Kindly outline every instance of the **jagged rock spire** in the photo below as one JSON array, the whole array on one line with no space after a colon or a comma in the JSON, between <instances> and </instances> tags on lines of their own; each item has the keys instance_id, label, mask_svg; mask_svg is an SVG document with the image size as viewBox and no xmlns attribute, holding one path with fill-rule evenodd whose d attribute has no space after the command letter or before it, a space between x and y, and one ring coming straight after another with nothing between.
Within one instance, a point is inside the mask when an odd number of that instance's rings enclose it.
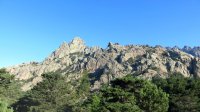
<instances>
[{"instance_id":1,"label":"jagged rock spire","mask_svg":"<svg viewBox=\"0 0 200 112\"><path fill-rule=\"evenodd\" d=\"M70 44L76 44L81 45L85 45L85 44L84 40L79 37L74 37L74 38L71 42Z\"/></svg>"},{"instance_id":2,"label":"jagged rock spire","mask_svg":"<svg viewBox=\"0 0 200 112\"><path fill-rule=\"evenodd\" d=\"M52 60L53 59L58 58L62 58L66 56L67 55L72 54L70 53L80 52L84 52L84 50L86 47L85 43L80 37L76 37L69 43L63 42L57 50L51 54L51 55L48 59Z\"/></svg>"},{"instance_id":3,"label":"jagged rock spire","mask_svg":"<svg viewBox=\"0 0 200 112\"><path fill-rule=\"evenodd\" d=\"M69 42L70 52L70 53L81 52L83 52L86 47L85 42L79 37L75 37L71 42L70 44Z\"/></svg>"}]
</instances>

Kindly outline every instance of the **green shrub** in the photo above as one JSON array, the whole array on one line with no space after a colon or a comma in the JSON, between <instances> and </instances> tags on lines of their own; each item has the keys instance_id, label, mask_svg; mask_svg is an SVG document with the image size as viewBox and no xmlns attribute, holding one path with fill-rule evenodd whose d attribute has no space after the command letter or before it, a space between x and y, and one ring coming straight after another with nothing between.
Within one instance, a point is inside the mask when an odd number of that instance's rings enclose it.
<instances>
[{"instance_id":1,"label":"green shrub","mask_svg":"<svg viewBox=\"0 0 200 112\"><path fill-rule=\"evenodd\" d=\"M13 112L13 109L9 108L7 103L4 101L0 100L0 112Z\"/></svg>"}]
</instances>

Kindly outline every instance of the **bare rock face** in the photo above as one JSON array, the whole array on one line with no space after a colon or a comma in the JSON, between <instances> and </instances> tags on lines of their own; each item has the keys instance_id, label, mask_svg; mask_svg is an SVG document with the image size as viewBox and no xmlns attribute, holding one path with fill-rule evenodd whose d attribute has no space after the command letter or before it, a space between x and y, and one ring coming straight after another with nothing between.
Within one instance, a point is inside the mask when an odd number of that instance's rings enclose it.
<instances>
[{"instance_id":1,"label":"bare rock face","mask_svg":"<svg viewBox=\"0 0 200 112\"><path fill-rule=\"evenodd\" d=\"M83 72L86 71L90 74L91 86L91 91L98 89L102 84L107 83L114 79L123 77L129 74L139 77L147 79L157 76L164 78L168 77L171 73L177 72L182 74L186 77L200 77L200 62L199 58L193 56L177 48L170 49L159 46L154 47L138 45L132 45L122 46L118 44L109 43L107 48L103 49L99 47L87 47L84 42L81 38L76 37L69 43L64 42L63 44L48 57L44 61L39 63L35 62L14 66L6 68L8 72L15 75L17 80L22 80L27 81L21 89L25 91L29 90L33 87L38 83L42 81L41 74L48 72L54 72L58 71L67 76L67 81L76 80L82 77Z\"/></svg>"},{"instance_id":2,"label":"bare rock face","mask_svg":"<svg viewBox=\"0 0 200 112\"><path fill-rule=\"evenodd\" d=\"M65 41L55 52L52 53L50 57L46 58L50 60L51 60L59 58L62 58L68 56L70 54L78 52L84 52L84 51L86 47L84 42L81 38L77 37L75 37L68 45Z\"/></svg>"},{"instance_id":3,"label":"bare rock face","mask_svg":"<svg viewBox=\"0 0 200 112\"><path fill-rule=\"evenodd\" d=\"M194 77L200 77L200 59L198 58L194 58L191 63L191 67L194 75Z\"/></svg>"},{"instance_id":4,"label":"bare rock face","mask_svg":"<svg viewBox=\"0 0 200 112\"><path fill-rule=\"evenodd\" d=\"M200 47L194 47L192 48L188 46L184 46L181 50L194 56L199 57L200 57Z\"/></svg>"}]
</instances>

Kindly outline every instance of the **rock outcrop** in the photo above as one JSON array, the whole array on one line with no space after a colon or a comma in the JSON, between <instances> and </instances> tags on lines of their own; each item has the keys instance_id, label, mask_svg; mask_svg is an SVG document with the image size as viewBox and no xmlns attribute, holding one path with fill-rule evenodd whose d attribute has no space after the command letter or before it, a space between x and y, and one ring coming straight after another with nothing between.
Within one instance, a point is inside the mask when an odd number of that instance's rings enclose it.
<instances>
[{"instance_id":1,"label":"rock outcrop","mask_svg":"<svg viewBox=\"0 0 200 112\"><path fill-rule=\"evenodd\" d=\"M82 39L77 37L69 43L64 42L61 46L42 62L38 63L34 62L6 68L7 71L16 76L16 79L27 81L22 88L25 91L29 90L38 83L42 81L42 76L41 78L42 73L59 71L60 72L68 77L68 81L73 80L79 79L84 71L88 72L90 76L90 80L92 85L90 90L95 90L99 88L102 84L107 83L116 78L124 77L129 74L143 78L150 79L153 77L161 77L165 78L174 73L180 73L186 77L200 77L200 62L199 58L186 53L179 49L175 48L170 49L159 46L154 47L139 45L132 45L122 46L118 44L109 43L107 48L103 49L99 47L87 47Z\"/></svg>"},{"instance_id":2,"label":"rock outcrop","mask_svg":"<svg viewBox=\"0 0 200 112\"><path fill-rule=\"evenodd\" d=\"M200 57L200 47L194 47L192 48L188 46L184 46L181 50L194 56L199 57Z\"/></svg>"}]
</instances>

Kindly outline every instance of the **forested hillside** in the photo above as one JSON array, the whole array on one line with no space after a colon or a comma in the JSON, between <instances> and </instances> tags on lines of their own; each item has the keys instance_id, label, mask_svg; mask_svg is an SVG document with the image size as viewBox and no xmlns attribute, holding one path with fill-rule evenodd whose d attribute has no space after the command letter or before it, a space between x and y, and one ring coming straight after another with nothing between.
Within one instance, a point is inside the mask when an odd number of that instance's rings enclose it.
<instances>
[{"instance_id":1,"label":"forested hillside","mask_svg":"<svg viewBox=\"0 0 200 112\"><path fill-rule=\"evenodd\" d=\"M89 74L85 73L81 80L67 82L66 76L61 74L57 72L48 73L41 75L44 79L42 82L38 83L35 87L30 90L26 92L22 92L20 88L21 86L19 81L14 80L13 76L9 74L3 70L1 70L0 75L1 82L0 97L0 108L1 112L64 112L127 112L141 112L145 111L150 112L195 112L200 111L200 79L196 78L184 78L180 73L172 74L170 78L164 79L154 77L151 81L135 77L131 75L127 75L126 77L114 80L109 84L105 84L97 91L90 91L90 87Z\"/></svg>"}]
</instances>

